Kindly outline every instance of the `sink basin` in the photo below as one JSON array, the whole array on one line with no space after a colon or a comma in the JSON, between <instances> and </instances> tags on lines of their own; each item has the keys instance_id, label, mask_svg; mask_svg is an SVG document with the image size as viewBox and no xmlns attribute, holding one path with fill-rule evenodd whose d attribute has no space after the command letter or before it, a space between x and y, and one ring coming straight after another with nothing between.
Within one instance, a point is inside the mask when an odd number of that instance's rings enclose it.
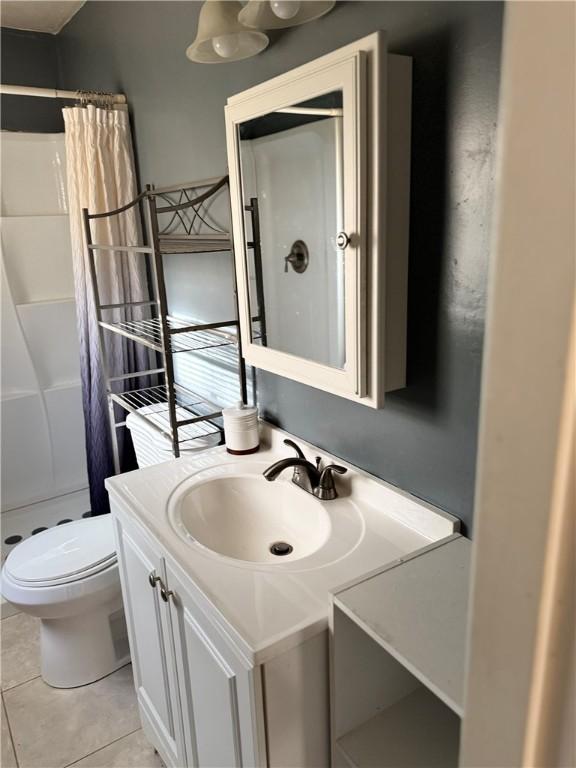
<instances>
[{"instance_id":1,"label":"sink basin","mask_svg":"<svg viewBox=\"0 0 576 768\"><path fill-rule=\"evenodd\" d=\"M324 504L289 482L283 481L268 482L259 474L219 476L200 481L187 488L171 506L169 516L172 525L181 537L198 544L222 556L252 563L283 563L307 557L322 548L330 538L332 527L330 517Z\"/></svg>"}]
</instances>

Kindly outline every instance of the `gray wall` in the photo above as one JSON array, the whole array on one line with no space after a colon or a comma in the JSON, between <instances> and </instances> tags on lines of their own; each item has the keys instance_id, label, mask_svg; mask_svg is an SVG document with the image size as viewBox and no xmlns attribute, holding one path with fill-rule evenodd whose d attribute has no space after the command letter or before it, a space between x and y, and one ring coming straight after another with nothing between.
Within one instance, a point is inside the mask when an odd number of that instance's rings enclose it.
<instances>
[{"instance_id":1,"label":"gray wall","mask_svg":"<svg viewBox=\"0 0 576 768\"><path fill-rule=\"evenodd\" d=\"M22 85L56 88L58 84L58 40L54 35L1 28L1 78L3 84ZM3 95L0 102L1 118L1 126L2 130L41 132L62 132L64 128L61 112L62 102L50 99Z\"/></svg>"},{"instance_id":2,"label":"gray wall","mask_svg":"<svg viewBox=\"0 0 576 768\"><path fill-rule=\"evenodd\" d=\"M244 62L211 66L190 63L183 53L195 35L199 4L192 2L98 2L90 0L59 36L61 87L103 89L126 92L130 101L141 181L171 183L226 172L223 107L227 97L380 28L388 31L392 51L414 57L413 131L409 314L408 387L390 396L380 413L269 374L259 375L259 400L265 417L379 476L462 517L471 531L487 263L493 181L492 172L498 91L502 4L487 2L342 2L323 20L275 35L268 51Z\"/></svg>"}]
</instances>

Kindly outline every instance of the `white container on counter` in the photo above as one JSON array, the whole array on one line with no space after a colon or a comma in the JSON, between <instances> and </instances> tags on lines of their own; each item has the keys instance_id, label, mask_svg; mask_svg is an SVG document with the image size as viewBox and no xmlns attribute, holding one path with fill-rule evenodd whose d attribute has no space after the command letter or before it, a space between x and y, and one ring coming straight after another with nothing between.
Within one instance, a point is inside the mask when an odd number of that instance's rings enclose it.
<instances>
[{"instance_id":1,"label":"white container on counter","mask_svg":"<svg viewBox=\"0 0 576 768\"><path fill-rule=\"evenodd\" d=\"M256 407L246 407L242 402L238 402L235 407L227 408L223 409L222 413L224 425L225 440L227 451L232 454L249 454L258 451L259 445L258 412Z\"/></svg>"}]
</instances>

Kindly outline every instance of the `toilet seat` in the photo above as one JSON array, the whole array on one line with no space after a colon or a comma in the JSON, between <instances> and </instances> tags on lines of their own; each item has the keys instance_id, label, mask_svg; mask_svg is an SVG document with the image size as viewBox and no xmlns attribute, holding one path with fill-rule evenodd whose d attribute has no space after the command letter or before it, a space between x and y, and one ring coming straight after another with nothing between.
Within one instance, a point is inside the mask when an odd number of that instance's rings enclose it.
<instances>
[{"instance_id":1,"label":"toilet seat","mask_svg":"<svg viewBox=\"0 0 576 768\"><path fill-rule=\"evenodd\" d=\"M16 584L23 587L38 588L45 588L62 585L69 585L86 579L91 576L101 573L117 564L117 558L113 557L107 562L80 572L76 574L53 579L39 580L29 580L17 578L8 569L8 574L12 581Z\"/></svg>"},{"instance_id":2,"label":"toilet seat","mask_svg":"<svg viewBox=\"0 0 576 768\"><path fill-rule=\"evenodd\" d=\"M37 588L69 584L86 579L116 565L117 561L111 515L106 515L80 520L52 528L24 541L9 554L4 566L6 574L13 583L26 587Z\"/></svg>"}]
</instances>

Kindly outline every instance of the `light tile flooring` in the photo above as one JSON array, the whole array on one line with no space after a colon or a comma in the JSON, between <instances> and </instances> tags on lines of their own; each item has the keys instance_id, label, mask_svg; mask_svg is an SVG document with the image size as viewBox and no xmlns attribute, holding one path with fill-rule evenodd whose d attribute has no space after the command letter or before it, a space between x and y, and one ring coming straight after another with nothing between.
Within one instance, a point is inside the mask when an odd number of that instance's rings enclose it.
<instances>
[{"instance_id":1,"label":"light tile flooring","mask_svg":"<svg viewBox=\"0 0 576 768\"><path fill-rule=\"evenodd\" d=\"M62 768L69 766L88 768L161 768L162 764L140 729L131 666L127 666L107 677L90 685L73 689L55 689L44 683L40 676L39 639L39 621L4 604L0 623L2 708L1 713L1 768Z\"/></svg>"}]
</instances>

